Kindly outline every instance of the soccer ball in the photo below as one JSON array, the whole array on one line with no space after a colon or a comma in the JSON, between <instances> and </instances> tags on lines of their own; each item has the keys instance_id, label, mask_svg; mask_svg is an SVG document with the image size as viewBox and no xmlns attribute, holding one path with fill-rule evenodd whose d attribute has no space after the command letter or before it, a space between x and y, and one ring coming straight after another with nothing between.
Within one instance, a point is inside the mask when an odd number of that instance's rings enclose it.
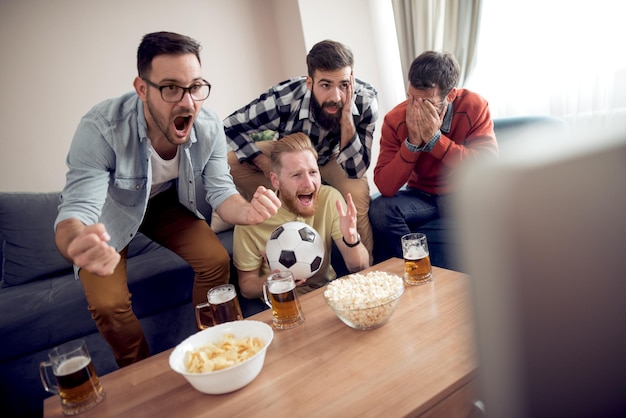
<instances>
[{"instance_id":1,"label":"soccer ball","mask_svg":"<svg viewBox=\"0 0 626 418\"><path fill-rule=\"evenodd\" d=\"M309 278L319 270L322 264L325 254L324 244L320 236L315 229L305 223L293 221L295 222L287 222L275 229L268 240L266 246L266 256L271 272L276 270L283 271L287 270L291 272L296 280Z\"/></svg>"}]
</instances>

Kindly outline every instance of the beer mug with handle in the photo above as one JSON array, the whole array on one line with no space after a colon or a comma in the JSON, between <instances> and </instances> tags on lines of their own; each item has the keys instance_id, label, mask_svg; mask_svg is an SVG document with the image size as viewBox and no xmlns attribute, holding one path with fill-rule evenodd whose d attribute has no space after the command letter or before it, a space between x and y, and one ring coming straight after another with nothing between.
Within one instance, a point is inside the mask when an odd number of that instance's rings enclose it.
<instances>
[{"instance_id":1,"label":"beer mug with handle","mask_svg":"<svg viewBox=\"0 0 626 418\"><path fill-rule=\"evenodd\" d=\"M227 322L243 319L242 313L236 292L235 286L231 284L225 284L214 287L207 292L207 302L195 306L196 321L199 329L205 329L211 326Z\"/></svg>"},{"instance_id":2,"label":"beer mug with handle","mask_svg":"<svg viewBox=\"0 0 626 418\"><path fill-rule=\"evenodd\" d=\"M420 285L433 281L432 268L429 253L426 234L420 233L410 233L401 237L401 240L405 270L404 280L407 284L414 285Z\"/></svg>"},{"instance_id":3,"label":"beer mug with handle","mask_svg":"<svg viewBox=\"0 0 626 418\"><path fill-rule=\"evenodd\" d=\"M300 324L305 320L302 311L297 295L295 281L292 273L288 271L273 273L268 276L263 286L263 295L265 303L272 309L273 321L273 325L279 329L285 329L294 327Z\"/></svg>"},{"instance_id":4,"label":"beer mug with handle","mask_svg":"<svg viewBox=\"0 0 626 418\"><path fill-rule=\"evenodd\" d=\"M104 399L105 393L102 387L84 340L76 340L60 345L48 353L49 361L40 363L40 376L44 389L49 392L60 396L63 413L67 415L76 415L95 406ZM54 377L50 377L50 369Z\"/></svg>"}]
</instances>

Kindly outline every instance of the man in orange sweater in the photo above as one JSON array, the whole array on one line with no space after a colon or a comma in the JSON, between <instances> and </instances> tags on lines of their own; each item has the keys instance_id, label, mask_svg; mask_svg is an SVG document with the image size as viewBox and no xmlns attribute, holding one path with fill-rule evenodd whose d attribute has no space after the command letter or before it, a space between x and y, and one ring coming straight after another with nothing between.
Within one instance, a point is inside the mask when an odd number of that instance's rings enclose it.
<instances>
[{"instance_id":1,"label":"man in orange sweater","mask_svg":"<svg viewBox=\"0 0 626 418\"><path fill-rule=\"evenodd\" d=\"M444 213L456 169L461 164L484 156L497 155L498 149L489 108L486 100L476 93L456 87L459 74L459 65L452 54L428 51L418 56L411 65L409 72L409 86L406 100L387 113L383 123L380 144L380 152L374 172L374 181L382 195L371 202L369 215L374 237L374 261L378 262L394 256L402 257L400 238L405 234L416 231L418 227L439 217ZM406 189L400 189L406 184Z\"/></svg>"}]
</instances>

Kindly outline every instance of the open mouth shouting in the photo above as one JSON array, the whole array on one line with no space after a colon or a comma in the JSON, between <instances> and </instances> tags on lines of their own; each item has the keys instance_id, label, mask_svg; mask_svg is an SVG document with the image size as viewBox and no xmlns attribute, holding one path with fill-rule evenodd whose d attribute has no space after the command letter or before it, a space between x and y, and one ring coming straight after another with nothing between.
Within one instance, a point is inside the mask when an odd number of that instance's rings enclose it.
<instances>
[{"instance_id":1,"label":"open mouth shouting","mask_svg":"<svg viewBox=\"0 0 626 418\"><path fill-rule=\"evenodd\" d=\"M193 115L188 113L183 114L175 116L173 122L174 132L176 137L183 139L188 138L191 130L193 119Z\"/></svg>"},{"instance_id":2,"label":"open mouth shouting","mask_svg":"<svg viewBox=\"0 0 626 418\"><path fill-rule=\"evenodd\" d=\"M299 202L302 206L309 207L311 207L314 203L315 192L311 192L309 193L299 193L297 194L297 198Z\"/></svg>"},{"instance_id":3,"label":"open mouth shouting","mask_svg":"<svg viewBox=\"0 0 626 418\"><path fill-rule=\"evenodd\" d=\"M314 215L317 208L317 198L318 190L297 191L294 195L281 189L280 193L281 199L285 207L290 211L300 216L308 217Z\"/></svg>"},{"instance_id":4,"label":"open mouth shouting","mask_svg":"<svg viewBox=\"0 0 626 418\"><path fill-rule=\"evenodd\" d=\"M318 190L307 190L305 191L298 191L295 195L295 199L285 202L286 207L287 207L295 213L301 216L307 217L312 216L315 214L317 207L317 198Z\"/></svg>"}]
</instances>

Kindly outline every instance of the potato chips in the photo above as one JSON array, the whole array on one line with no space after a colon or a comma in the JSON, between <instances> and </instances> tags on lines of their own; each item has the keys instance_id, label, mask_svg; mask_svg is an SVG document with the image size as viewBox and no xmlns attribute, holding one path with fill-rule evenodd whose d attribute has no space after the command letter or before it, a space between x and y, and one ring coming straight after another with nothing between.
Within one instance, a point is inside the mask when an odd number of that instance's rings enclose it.
<instances>
[{"instance_id":1,"label":"potato chips","mask_svg":"<svg viewBox=\"0 0 626 418\"><path fill-rule=\"evenodd\" d=\"M184 363L187 372L194 373L201 373L221 370L240 363L253 356L261 350L265 343L261 339L254 337L235 338L233 334L223 334L221 340L216 343L210 343L185 353Z\"/></svg>"}]
</instances>

